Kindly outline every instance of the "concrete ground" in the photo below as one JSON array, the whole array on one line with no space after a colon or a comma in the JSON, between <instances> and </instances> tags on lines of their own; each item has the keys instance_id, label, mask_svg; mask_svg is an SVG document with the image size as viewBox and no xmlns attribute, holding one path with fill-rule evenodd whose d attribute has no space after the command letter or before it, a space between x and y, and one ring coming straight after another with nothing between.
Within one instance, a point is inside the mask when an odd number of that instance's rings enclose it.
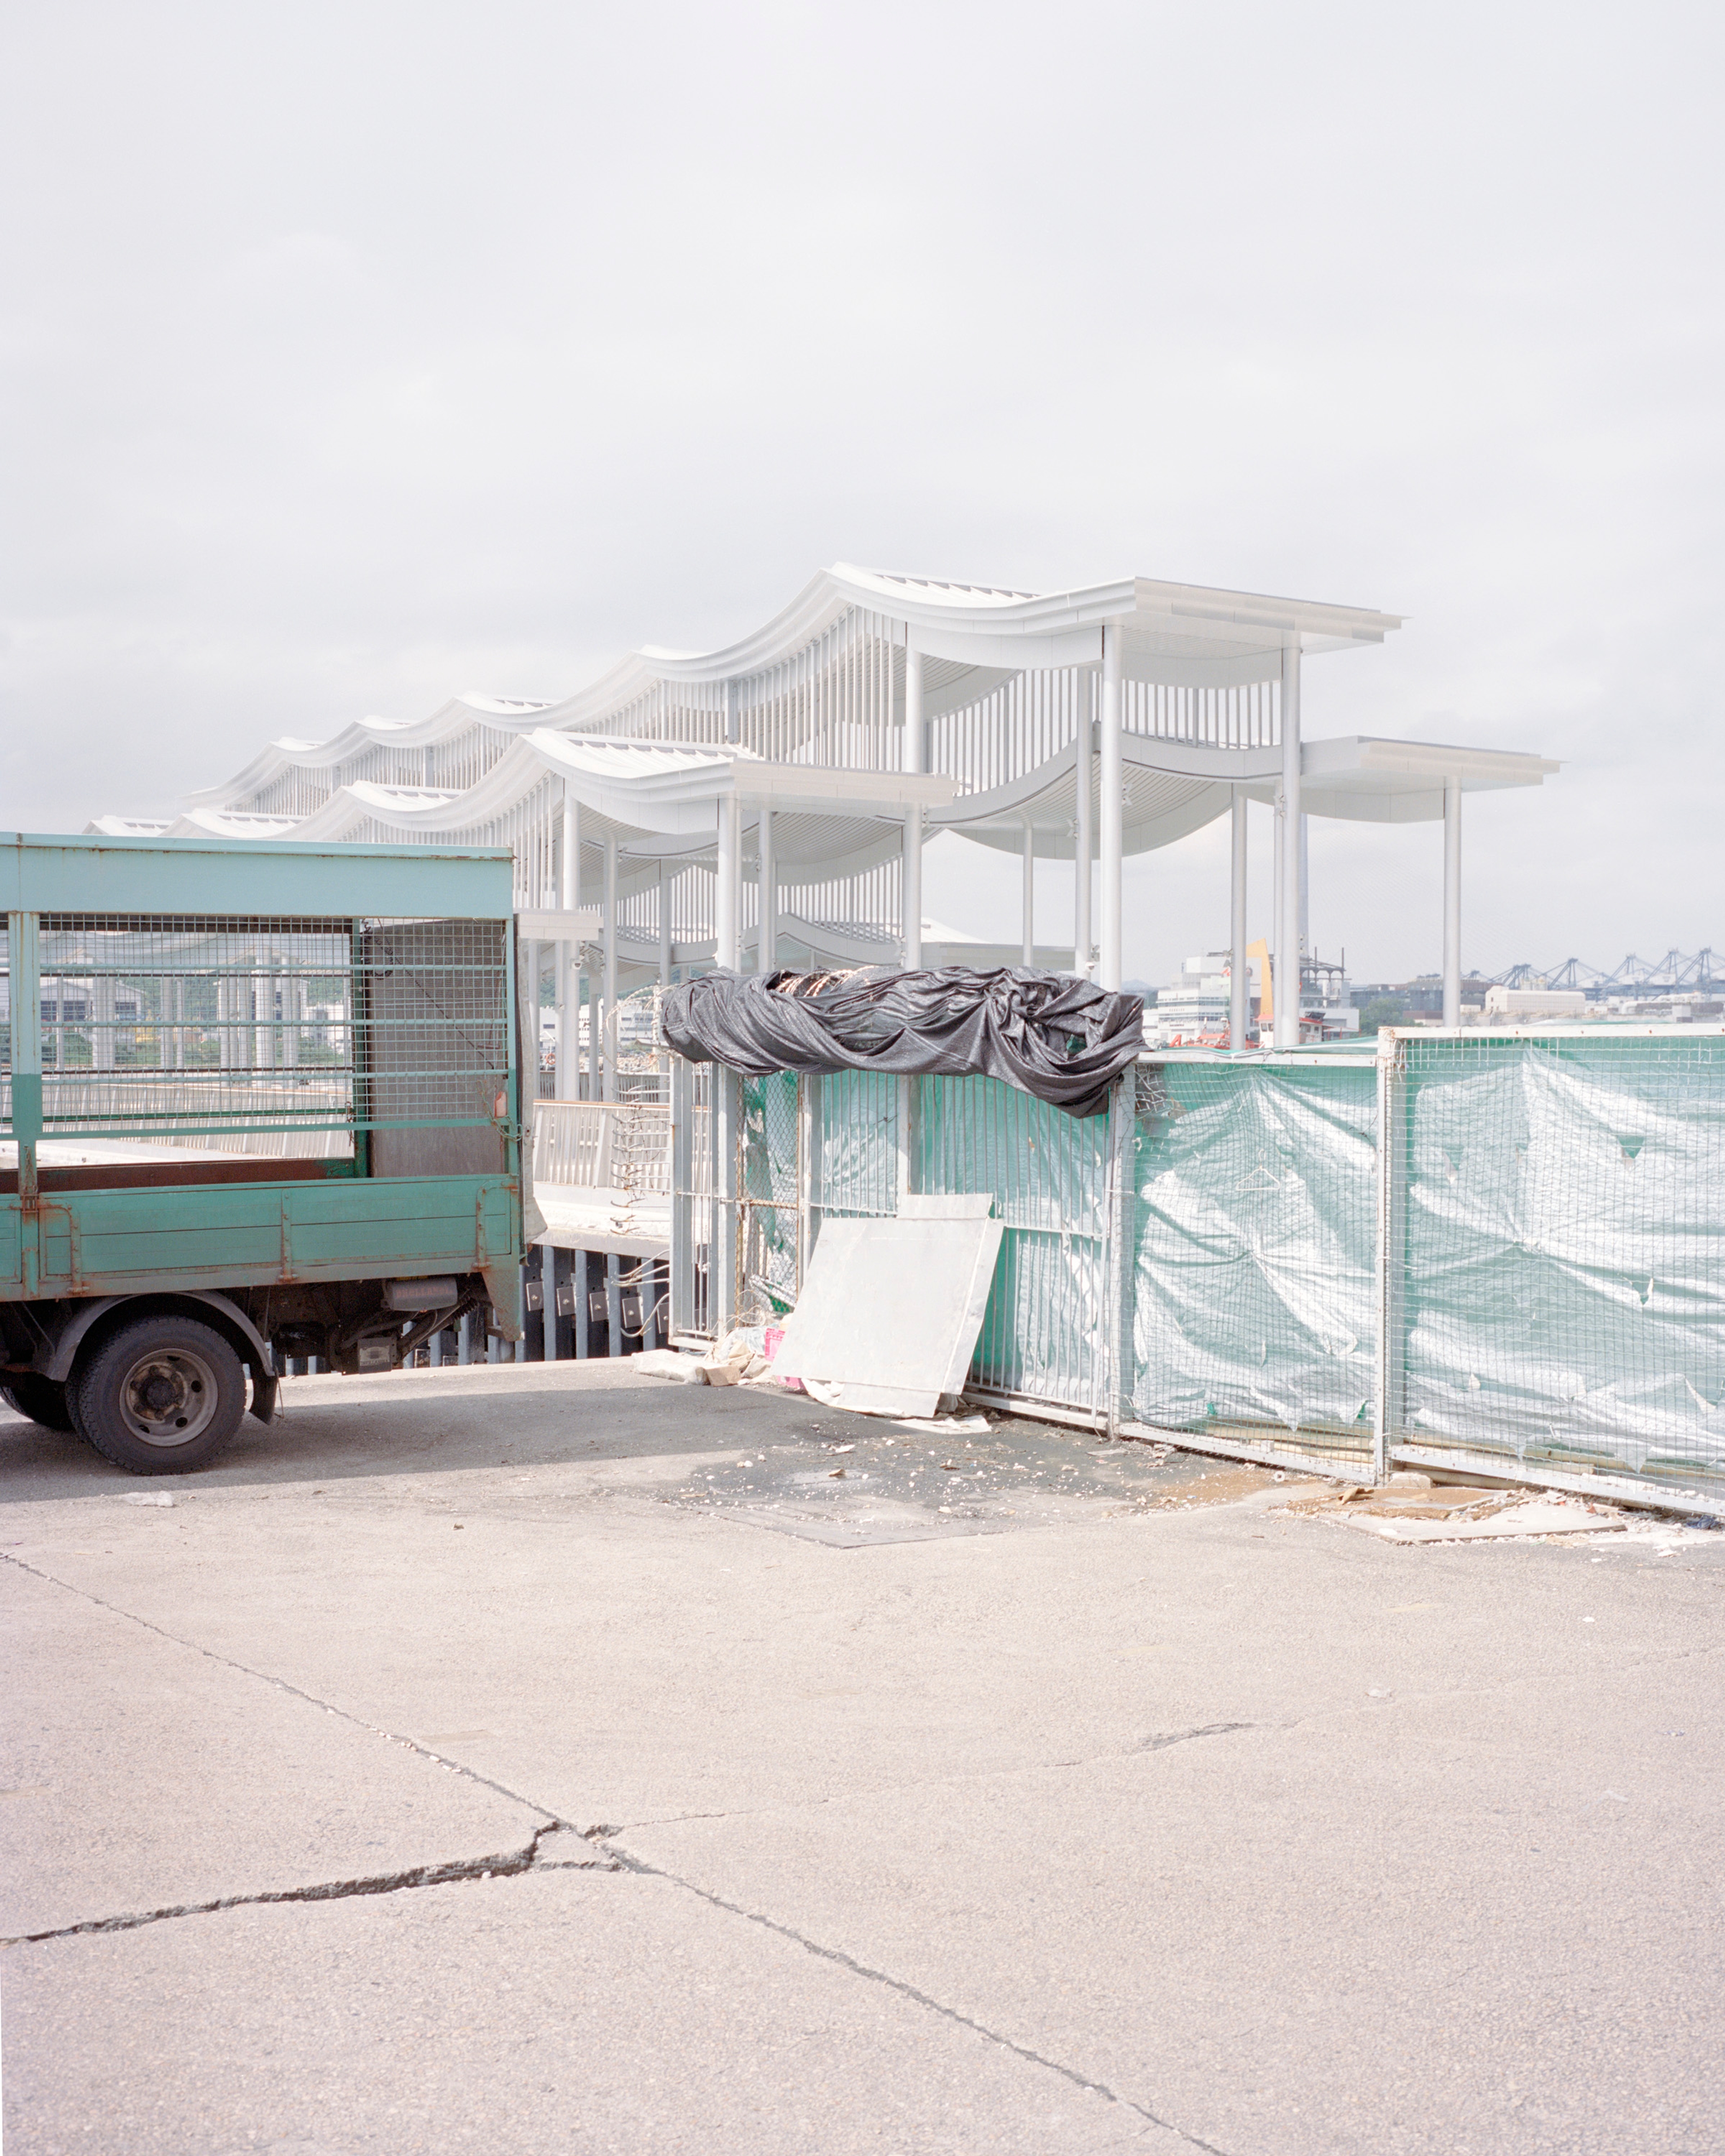
<instances>
[{"instance_id":1,"label":"concrete ground","mask_svg":"<svg viewBox=\"0 0 1725 2156\"><path fill-rule=\"evenodd\" d=\"M360 2152L978 2152L1296 2156L1296 2152L1714 2152L1725 2146L1720 1679L1725 1532L1398 1548L1324 1517L1278 1512L1296 1490L1262 1473L1021 1423L957 1435L892 1429L779 1394L680 1388L604 1363L291 1381L286 1420L185 1481L137 1481L33 1424L0 1421L8 1740L0 1799L8 2155L360 2156Z\"/></svg>"}]
</instances>

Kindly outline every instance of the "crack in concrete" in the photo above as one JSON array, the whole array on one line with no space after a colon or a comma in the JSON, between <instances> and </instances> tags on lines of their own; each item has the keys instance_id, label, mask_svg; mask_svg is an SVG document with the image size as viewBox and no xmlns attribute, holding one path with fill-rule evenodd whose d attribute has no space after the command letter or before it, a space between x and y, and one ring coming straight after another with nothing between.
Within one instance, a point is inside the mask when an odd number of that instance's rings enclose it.
<instances>
[{"instance_id":1,"label":"crack in concrete","mask_svg":"<svg viewBox=\"0 0 1725 2156\"><path fill-rule=\"evenodd\" d=\"M908 1982L858 1960L843 1951L820 1943L788 1925L729 1900L688 1879L655 1866L620 1849L613 1849L621 1870L668 1883L698 1897L716 1909L772 1933L865 1980L884 1986L922 2007L1031 2063L1132 2112L1208 2156L1225 2156L1225 2153L1108 2086L1022 2044L926 1993Z\"/></svg>"},{"instance_id":2,"label":"crack in concrete","mask_svg":"<svg viewBox=\"0 0 1725 2156\"><path fill-rule=\"evenodd\" d=\"M326 1902L393 1893L428 1887L567 1869L615 1871L624 1868L620 1857L588 1836L576 1835L562 1822L552 1821L536 1829L530 1840L519 1850L478 1858L422 1866L390 1873L294 1888L265 1891L81 1922L56 1928L0 1939L0 1948L74 1937L131 1931L169 1920L253 1906ZM567 1832L594 1854L545 1861L542 1845L548 1835Z\"/></svg>"},{"instance_id":3,"label":"crack in concrete","mask_svg":"<svg viewBox=\"0 0 1725 2156\"><path fill-rule=\"evenodd\" d=\"M444 1769L542 1815L545 1827L568 1825L505 1785L407 1737L373 1724L286 1681L260 1671L190 1640L11 1554L0 1552L0 1558L22 1572L89 1602L172 1643L336 1717L381 1740L405 1748Z\"/></svg>"},{"instance_id":4,"label":"crack in concrete","mask_svg":"<svg viewBox=\"0 0 1725 2156\"><path fill-rule=\"evenodd\" d=\"M724 1912L766 1929L868 1982L881 1984L925 2009L1175 2135L1205 2156L1226 2153L1106 2085L1008 2037L901 1980L680 1876L608 1845L610 1837L628 1830L599 1825L579 1830L513 1789L395 1732L380 1728L303 1689L219 1654L6 1553L0 1553L18 1569L233 1671L277 1689L389 1743L401 1744L443 1768L543 1816L523 1849L500 1856L432 1865L356 1880L243 1895L96 1920L0 1940L0 1948L140 1928L157 1922L249 1906L322 1902L411 1891L420 1887L565 1869L628 1871L675 1886ZM1255 1727L1250 1723L1221 1723L1147 1739L1132 1750L1138 1753ZM547 1835L567 1832L598 1855L545 1861L541 1847ZM1085 1763L1049 1763L1057 1768Z\"/></svg>"},{"instance_id":5,"label":"crack in concrete","mask_svg":"<svg viewBox=\"0 0 1725 2156\"><path fill-rule=\"evenodd\" d=\"M1147 1737L1132 1748L1128 1756L1153 1752L1194 1740L1250 1730L1260 1725L1247 1722L1224 1722L1169 1733Z\"/></svg>"}]
</instances>

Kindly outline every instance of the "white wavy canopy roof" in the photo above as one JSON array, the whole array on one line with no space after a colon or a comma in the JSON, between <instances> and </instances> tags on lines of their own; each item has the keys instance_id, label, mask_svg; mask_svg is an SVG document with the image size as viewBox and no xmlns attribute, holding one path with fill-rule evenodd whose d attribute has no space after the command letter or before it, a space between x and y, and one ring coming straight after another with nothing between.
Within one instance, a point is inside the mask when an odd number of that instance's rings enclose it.
<instances>
[{"instance_id":1,"label":"white wavy canopy roof","mask_svg":"<svg viewBox=\"0 0 1725 2156\"><path fill-rule=\"evenodd\" d=\"M780 865L802 880L850 875L894 857L905 811L920 804L931 824L988 844L1070 859L1076 808L1075 683L1100 664L1105 626L1117 632L1127 689L1139 699L1126 736L1126 846L1132 852L1168 844L1224 813L1235 783L1266 798L1280 767L1274 704L1286 649L1315 654L1380 643L1401 619L1377 610L1132 578L1037 594L837 565L817 574L788 606L746 638L701 654L643 646L579 693L555 702L462 694L418 722L367 716L321 742L287 736L268 744L229 782L193 793L177 819L99 817L91 829L339 840L373 829L433 840L501 824L538 798L546 781L581 805L585 839L614 838L633 864L711 857L718 798L735 793L748 826L770 805ZM1305 744L1306 806L1312 813L1398 821L1440 814L1445 782L1471 787L1533 784L1558 766L1534 756L1357 738ZM901 771L905 655L922 654L925 716L946 767L925 778ZM300 807L271 802L300 779Z\"/></svg>"}]
</instances>

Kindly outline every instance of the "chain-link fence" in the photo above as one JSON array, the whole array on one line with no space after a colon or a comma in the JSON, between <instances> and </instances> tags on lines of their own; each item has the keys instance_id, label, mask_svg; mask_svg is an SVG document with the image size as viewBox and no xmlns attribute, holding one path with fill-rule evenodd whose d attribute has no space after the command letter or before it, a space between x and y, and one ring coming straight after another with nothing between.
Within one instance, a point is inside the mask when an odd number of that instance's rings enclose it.
<instances>
[{"instance_id":1,"label":"chain-link fence","mask_svg":"<svg viewBox=\"0 0 1725 2156\"><path fill-rule=\"evenodd\" d=\"M1374 1458L1376 1089L1374 1070L1339 1061L1240 1065L1219 1060L1141 1064L1137 1070L1132 1406L1136 1420L1250 1450L1268 1449L1322 1458L1369 1476Z\"/></svg>"},{"instance_id":2,"label":"chain-link fence","mask_svg":"<svg viewBox=\"0 0 1725 2156\"><path fill-rule=\"evenodd\" d=\"M1697 1487L1725 1500L1725 1041L1717 1035L1594 1034L1398 1041L1389 1075L1394 1289L1386 1389L1392 1441L1477 1466L1594 1477L1628 1473L1656 1485Z\"/></svg>"},{"instance_id":3,"label":"chain-link fence","mask_svg":"<svg viewBox=\"0 0 1725 2156\"><path fill-rule=\"evenodd\" d=\"M706 1065L680 1065L682 1098L715 1101L686 1157L712 1163L704 1186L685 1177L693 1239L673 1228L673 1284L709 1332L752 1301L768 1312L793 1301L824 1214L891 1215L901 1192L989 1194L1008 1230L970 1377L982 1395L1174 1435L1199 1448L1373 1478L1400 1459L1595 1488L1655 1489L1673 1502L1725 1510L1725 1037L1599 1030L1575 1035L1384 1037L1379 1055L1168 1055L1141 1060L1107 1116L1080 1122L992 1079L894 1079L868 1073L739 1081Z\"/></svg>"},{"instance_id":4,"label":"chain-link fence","mask_svg":"<svg viewBox=\"0 0 1725 2156\"><path fill-rule=\"evenodd\" d=\"M973 1385L986 1395L1034 1401L1109 1419L1109 1390L1117 1361L1117 1265L1113 1236L1117 1116L1104 1115L1081 1120L993 1078L973 1077L917 1081L911 1187L928 1194L990 1194L1005 1232L971 1373Z\"/></svg>"}]
</instances>

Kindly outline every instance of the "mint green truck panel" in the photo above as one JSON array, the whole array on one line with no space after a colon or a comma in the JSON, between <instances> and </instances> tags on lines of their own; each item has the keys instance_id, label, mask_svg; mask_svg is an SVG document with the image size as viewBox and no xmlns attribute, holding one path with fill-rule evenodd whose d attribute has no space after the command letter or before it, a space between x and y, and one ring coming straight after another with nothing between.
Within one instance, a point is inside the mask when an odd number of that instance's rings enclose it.
<instances>
[{"instance_id":1,"label":"mint green truck panel","mask_svg":"<svg viewBox=\"0 0 1725 2156\"><path fill-rule=\"evenodd\" d=\"M39 1214L41 1296L113 1295L193 1286L222 1287L474 1270L505 1264L520 1250L519 1187L509 1178L451 1177L383 1180L341 1178L324 1183L242 1183L200 1188L94 1190L44 1194ZM23 1217L18 1199L0 1199L0 1281L17 1283Z\"/></svg>"}]
</instances>

